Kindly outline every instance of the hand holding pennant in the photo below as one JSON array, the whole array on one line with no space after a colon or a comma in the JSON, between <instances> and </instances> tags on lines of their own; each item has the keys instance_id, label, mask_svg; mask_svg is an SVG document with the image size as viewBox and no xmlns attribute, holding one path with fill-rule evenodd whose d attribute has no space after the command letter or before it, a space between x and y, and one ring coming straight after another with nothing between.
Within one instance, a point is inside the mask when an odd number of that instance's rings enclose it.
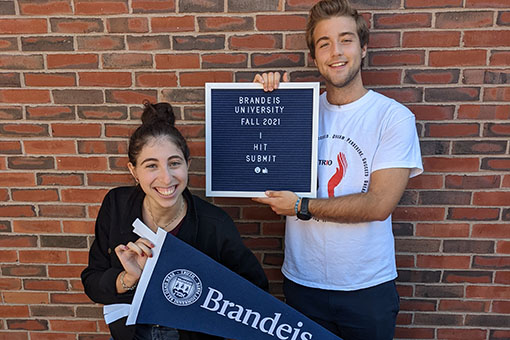
<instances>
[{"instance_id":1,"label":"hand holding pennant","mask_svg":"<svg viewBox=\"0 0 510 340\"><path fill-rule=\"evenodd\" d=\"M156 246L153 250L153 257L147 261L130 308L127 324L157 324L180 329L205 333L231 339L248 340L342 340L335 335L253 284L172 235L158 229L158 233L149 237ZM133 224L139 230L143 224L138 220Z\"/></svg>"}]
</instances>

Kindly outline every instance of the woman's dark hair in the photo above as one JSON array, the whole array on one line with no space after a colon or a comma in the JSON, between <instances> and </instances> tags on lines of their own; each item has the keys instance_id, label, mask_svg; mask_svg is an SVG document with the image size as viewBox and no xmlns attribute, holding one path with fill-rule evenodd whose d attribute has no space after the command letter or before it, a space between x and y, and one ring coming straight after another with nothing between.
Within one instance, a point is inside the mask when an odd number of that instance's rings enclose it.
<instances>
[{"instance_id":1,"label":"woman's dark hair","mask_svg":"<svg viewBox=\"0 0 510 340\"><path fill-rule=\"evenodd\" d=\"M146 100L143 102L144 108L141 118L143 124L137 128L131 136L129 142L128 154L129 160L133 165L136 165L136 159L142 149L151 138L166 137L170 138L182 152L187 163L189 161L190 153L186 141L180 132L175 128L175 117L172 106L168 103L164 102L153 104Z\"/></svg>"}]
</instances>

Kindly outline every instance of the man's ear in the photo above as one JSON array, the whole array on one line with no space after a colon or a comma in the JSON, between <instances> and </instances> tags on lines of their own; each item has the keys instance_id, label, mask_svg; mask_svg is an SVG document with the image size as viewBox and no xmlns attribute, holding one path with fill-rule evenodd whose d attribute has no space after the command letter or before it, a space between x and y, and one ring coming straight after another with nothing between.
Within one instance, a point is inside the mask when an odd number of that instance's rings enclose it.
<instances>
[{"instance_id":1,"label":"man's ear","mask_svg":"<svg viewBox=\"0 0 510 340\"><path fill-rule=\"evenodd\" d=\"M362 59L366 57L367 53L367 45L364 45L361 50Z\"/></svg>"}]
</instances>

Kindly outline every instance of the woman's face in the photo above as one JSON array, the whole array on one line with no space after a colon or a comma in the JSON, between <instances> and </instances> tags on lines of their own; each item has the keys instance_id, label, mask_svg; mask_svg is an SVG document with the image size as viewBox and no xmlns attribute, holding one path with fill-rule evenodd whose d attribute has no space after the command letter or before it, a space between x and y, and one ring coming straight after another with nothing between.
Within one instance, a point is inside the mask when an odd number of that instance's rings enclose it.
<instances>
[{"instance_id":1,"label":"woman's face","mask_svg":"<svg viewBox=\"0 0 510 340\"><path fill-rule=\"evenodd\" d=\"M158 137L149 139L137 157L135 167L132 163L128 163L128 167L134 177L138 180L141 187L150 201L151 206L162 208L169 208L175 205L187 185L188 179L188 165L181 150L177 146L169 137Z\"/></svg>"}]
</instances>

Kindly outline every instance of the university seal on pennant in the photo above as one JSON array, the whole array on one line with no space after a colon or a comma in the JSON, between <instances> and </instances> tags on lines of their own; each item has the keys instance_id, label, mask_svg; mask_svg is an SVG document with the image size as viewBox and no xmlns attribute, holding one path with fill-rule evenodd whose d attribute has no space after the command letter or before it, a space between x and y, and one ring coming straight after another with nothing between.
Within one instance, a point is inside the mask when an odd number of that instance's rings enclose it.
<instances>
[{"instance_id":1,"label":"university seal on pennant","mask_svg":"<svg viewBox=\"0 0 510 340\"><path fill-rule=\"evenodd\" d=\"M168 301L178 306L187 306L196 302L202 294L202 283L199 277L191 271L186 269L176 269L166 275L162 283L162 291Z\"/></svg>"}]
</instances>

